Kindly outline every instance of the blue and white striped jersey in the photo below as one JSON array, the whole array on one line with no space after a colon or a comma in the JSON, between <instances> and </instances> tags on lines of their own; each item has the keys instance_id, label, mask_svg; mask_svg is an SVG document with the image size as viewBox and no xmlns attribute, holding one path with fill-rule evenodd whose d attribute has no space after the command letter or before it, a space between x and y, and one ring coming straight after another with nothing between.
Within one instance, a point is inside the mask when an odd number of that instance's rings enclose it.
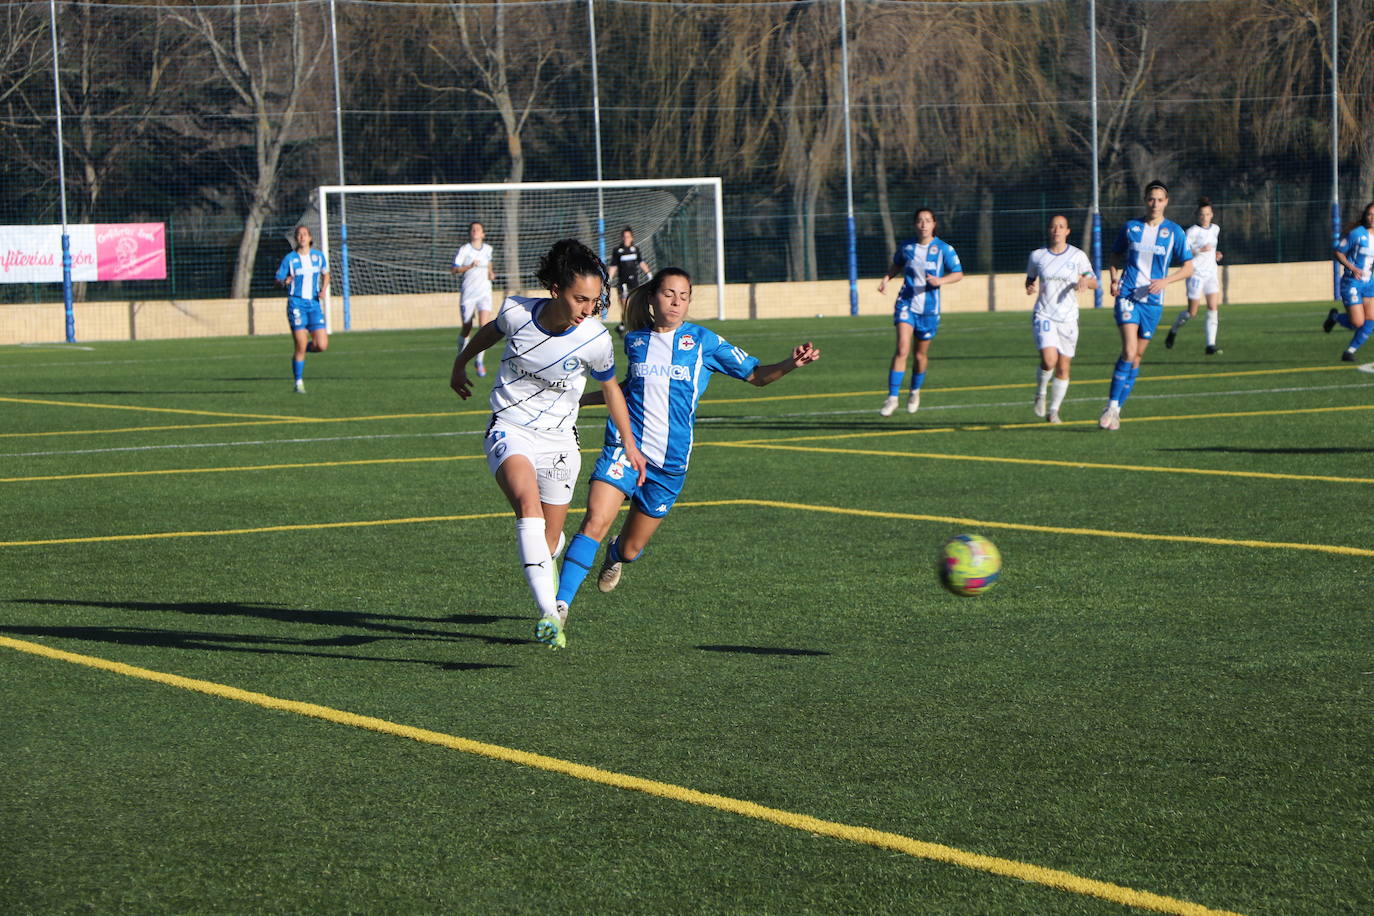
<instances>
[{"instance_id":1,"label":"blue and white striped jersey","mask_svg":"<svg viewBox=\"0 0 1374 916\"><path fill-rule=\"evenodd\" d=\"M291 280L287 288L289 297L319 301L323 283L323 276L329 272L325 254L312 248L305 258L293 250L283 258L276 275L277 282Z\"/></svg>"},{"instance_id":2,"label":"blue and white striped jersey","mask_svg":"<svg viewBox=\"0 0 1374 916\"><path fill-rule=\"evenodd\" d=\"M712 373L720 373L742 380L748 378L759 364L758 359L732 345L711 330L686 321L675 330L659 332L647 328L626 333L624 342L629 368L623 387L632 428L640 449L651 464L672 474L685 473L692 449L697 406L708 387ZM614 424L608 420L605 443L613 448L623 445Z\"/></svg>"},{"instance_id":3,"label":"blue and white striped jersey","mask_svg":"<svg viewBox=\"0 0 1374 916\"><path fill-rule=\"evenodd\" d=\"M507 339L497 379L489 396L494 420L537 430L569 431L574 428L588 373L601 382L615 376L614 348L611 336L602 323L593 316L558 334L552 334L539 324L539 316L551 299L511 296L504 301L494 321Z\"/></svg>"},{"instance_id":4,"label":"blue and white striped jersey","mask_svg":"<svg viewBox=\"0 0 1374 916\"><path fill-rule=\"evenodd\" d=\"M1336 246L1336 250L1346 255L1351 262L1366 273L1366 279L1369 279L1374 268L1374 237L1364 225L1358 225L1345 235ZM1342 277L1346 279L1354 279L1354 274L1347 268L1343 268Z\"/></svg>"},{"instance_id":5,"label":"blue and white striped jersey","mask_svg":"<svg viewBox=\"0 0 1374 916\"><path fill-rule=\"evenodd\" d=\"M1120 283L1120 296L1142 304L1163 307L1163 294L1150 294L1149 287L1151 280L1165 278L1172 264L1182 264L1194 258L1184 230L1172 221L1165 219L1157 226L1151 226L1138 218L1125 222L1112 249L1116 253L1124 255L1124 268Z\"/></svg>"},{"instance_id":6,"label":"blue and white striped jersey","mask_svg":"<svg viewBox=\"0 0 1374 916\"><path fill-rule=\"evenodd\" d=\"M898 304L906 303L913 314L939 315L941 287L927 288L925 277L929 275L940 277L963 270L956 251L947 243L937 237L933 237L927 245L919 244L914 238L902 243L894 254L892 261L893 266L901 268L903 273L903 283L898 296Z\"/></svg>"}]
</instances>

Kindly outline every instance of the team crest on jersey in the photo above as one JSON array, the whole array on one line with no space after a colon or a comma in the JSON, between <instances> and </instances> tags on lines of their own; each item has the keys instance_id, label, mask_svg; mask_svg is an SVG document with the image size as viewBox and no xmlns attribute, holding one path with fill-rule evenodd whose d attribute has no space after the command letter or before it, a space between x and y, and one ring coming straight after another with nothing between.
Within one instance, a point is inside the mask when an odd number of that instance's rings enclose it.
<instances>
[{"instance_id":1,"label":"team crest on jersey","mask_svg":"<svg viewBox=\"0 0 1374 916\"><path fill-rule=\"evenodd\" d=\"M571 356L564 360L562 366L565 371L570 372L574 371L577 367L579 363L578 359Z\"/></svg>"},{"instance_id":2,"label":"team crest on jersey","mask_svg":"<svg viewBox=\"0 0 1374 916\"><path fill-rule=\"evenodd\" d=\"M694 337L690 334L684 334L679 339L678 344L678 348L684 351L692 349L696 344Z\"/></svg>"},{"instance_id":3,"label":"team crest on jersey","mask_svg":"<svg viewBox=\"0 0 1374 916\"><path fill-rule=\"evenodd\" d=\"M616 480L622 479L624 472L624 466L618 462L614 462L608 467L607 472L609 476Z\"/></svg>"},{"instance_id":4,"label":"team crest on jersey","mask_svg":"<svg viewBox=\"0 0 1374 916\"><path fill-rule=\"evenodd\" d=\"M1170 233L1169 234L1169 230L1165 228L1160 230L1159 235L1160 238L1168 238Z\"/></svg>"}]
</instances>

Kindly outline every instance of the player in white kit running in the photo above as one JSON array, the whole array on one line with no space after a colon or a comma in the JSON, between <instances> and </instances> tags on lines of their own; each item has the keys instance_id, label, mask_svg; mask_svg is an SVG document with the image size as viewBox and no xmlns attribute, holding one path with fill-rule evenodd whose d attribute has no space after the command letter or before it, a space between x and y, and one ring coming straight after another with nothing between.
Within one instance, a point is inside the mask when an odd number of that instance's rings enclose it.
<instances>
[{"instance_id":1,"label":"player in white kit running","mask_svg":"<svg viewBox=\"0 0 1374 916\"><path fill-rule=\"evenodd\" d=\"M645 478L645 460L638 447L623 394L616 379L613 338L595 315L604 310L607 289L605 267L589 249L574 239L558 241L540 263L538 278L549 290L550 298L508 297L493 321L479 329L455 360L449 384L464 401L473 394L465 368L472 359L504 338L507 342L490 396L492 416L484 443L489 467L516 514L517 548L540 615L535 628L536 639L557 649L566 645L555 597L554 555L561 549L563 529L581 462L575 425L588 373L599 381L612 422L622 438L626 463L641 485Z\"/></svg>"},{"instance_id":2,"label":"player in white kit running","mask_svg":"<svg viewBox=\"0 0 1374 916\"><path fill-rule=\"evenodd\" d=\"M1048 226L1049 245L1032 252L1028 262L1025 288L1027 295L1037 295L1032 318L1032 329L1040 359L1037 375L1037 389L1033 409L1036 416L1045 418L1051 423L1061 423L1059 412L1069 384L1071 359L1075 356L1078 337L1078 293L1095 289L1097 281L1088 257L1082 250L1068 244L1070 229L1066 215L1055 215ZM1053 387L1047 404L1047 390L1052 383Z\"/></svg>"},{"instance_id":3,"label":"player in white kit running","mask_svg":"<svg viewBox=\"0 0 1374 916\"><path fill-rule=\"evenodd\" d=\"M1221 352L1217 344L1218 310L1221 298L1218 265L1223 257L1218 248L1219 227L1213 221L1213 208L1209 198L1201 197L1196 212L1198 222L1187 230L1186 240L1193 253L1194 274L1186 280L1187 308L1179 313L1165 339L1166 349L1171 349L1182 326L1196 315L1199 307L1205 301L1207 307L1205 353L1212 356Z\"/></svg>"},{"instance_id":4,"label":"player in white kit running","mask_svg":"<svg viewBox=\"0 0 1374 916\"><path fill-rule=\"evenodd\" d=\"M458 351L463 350L476 317L478 327L484 326L491 320L493 288L491 274L491 265L494 254L492 246L485 243L485 230L481 221L473 221L469 227L470 240L455 255L451 268L451 273L462 276L460 298L461 328L458 340ZM486 372L483 355L479 354L476 360L477 376L484 377Z\"/></svg>"}]
</instances>

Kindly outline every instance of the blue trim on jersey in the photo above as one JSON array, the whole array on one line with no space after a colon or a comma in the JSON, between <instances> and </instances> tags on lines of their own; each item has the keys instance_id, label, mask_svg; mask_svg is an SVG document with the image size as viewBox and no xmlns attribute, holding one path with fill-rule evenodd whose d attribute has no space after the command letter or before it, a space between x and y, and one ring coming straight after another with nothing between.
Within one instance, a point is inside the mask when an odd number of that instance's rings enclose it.
<instances>
[{"instance_id":1,"label":"blue trim on jersey","mask_svg":"<svg viewBox=\"0 0 1374 916\"><path fill-rule=\"evenodd\" d=\"M1123 225L1113 246L1113 252L1123 256L1123 271L1120 281L1120 297L1148 306L1163 306L1163 292L1151 294L1148 290L1150 281L1167 277L1170 265L1187 263L1194 256L1186 240L1186 232L1175 222L1164 218L1157 226L1150 227L1142 219L1130 219ZM1150 258L1147 275L1142 275L1138 258L1142 254L1147 254Z\"/></svg>"},{"instance_id":2,"label":"blue trim on jersey","mask_svg":"<svg viewBox=\"0 0 1374 916\"><path fill-rule=\"evenodd\" d=\"M305 270L305 258L294 250L287 253L280 263L275 277L278 283L291 281L287 289L288 297L316 301L320 299L323 288L323 278L328 272L328 263L324 254L316 249L311 248L305 257L309 258L312 269L308 274ZM308 289L305 282L307 276L312 280Z\"/></svg>"},{"instance_id":3,"label":"blue trim on jersey","mask_svg":"<svg viewBox=\"0 0 1374 916\"><path fill-rule=\"evenodd\" d=\"M603 373L599 373L591 370L590 375L599 382L605 382L615 377L616 371L614 366L612 366Z\"/></svg>"},{"instance_id":4,"label":"blue trim on jersey","mask_svg":"<svg viewBox=\"0 0 1374 916\"><path fill-rule=\"evenodd\" d=\"M1346 255L1347 259L1367 272L1374 268L1374 237L1364 225L1357 225L1341 238L1334 249ZM1354 283L1374 286L1374 274L1362 281L1356 280L1353 272L1341 264L1342 268L1341 281L1349 280Z\"/></svg>"},{"instance_id":5,"label":"blue trim on jersey","mask_svg":"<svg viewBox=\"0 0 1374 916\"><path fill-rule=\"evenodd\" d=\"M539 314L553 301L549 299L543 299L536 308L531 310L531 320L540 331L550 337L560 337L565 336L570 333L578 325L572 324L562 332L554 332L550 331L541 324L539 320Z\"/></svg>"},{"instance_id":6,"label":"blue trim on jersey","mask_svg":"<svg viewBox=\"0 0 1374 916\"><path fill-rule=\"evenodd\" d=\"M903 283L897 298L897 309L904 305L915 314L939 314L941 287L927 288L923 281L918 293L916 285L918 270L921 277L932 275L939 277L962 271L962 265L954 248L938 237L932 237L928 245L923 264L917 265L915 258L919 242L915 239L909 239L900 245L893 256L892 265L902 269Z\"/></svg>"}]
</instances>

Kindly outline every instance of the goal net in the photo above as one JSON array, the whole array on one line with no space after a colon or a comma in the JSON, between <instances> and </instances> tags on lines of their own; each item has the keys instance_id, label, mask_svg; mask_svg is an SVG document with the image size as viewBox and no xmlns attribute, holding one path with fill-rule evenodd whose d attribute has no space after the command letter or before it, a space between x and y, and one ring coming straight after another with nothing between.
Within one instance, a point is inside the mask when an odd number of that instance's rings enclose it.
<instances>
[{"instance_id":1,"label":"goal net","mask_svg":"<svg viewBox=\"0 0 1374 916\"><path fill-rule=\"evenodd\" d=\"M713 298L717 317L724 318L724 272L720 178L666 180L453 185L319 186L313 208L301 221L318 229L318 242L329 258L332 283L326 311L331 324L349 328L415 327L459 324L458 293L461 278L449 272L456 252L467 241L470 222L480 221L493 251L492 275L494 299L506 294L543 293L535 276L540 258L561 238L577 237L606 260L620 243L622 229L629 227L649 269L678 265L691 273L700 312L706 312Z\"/></svg>"}]
</instances>

